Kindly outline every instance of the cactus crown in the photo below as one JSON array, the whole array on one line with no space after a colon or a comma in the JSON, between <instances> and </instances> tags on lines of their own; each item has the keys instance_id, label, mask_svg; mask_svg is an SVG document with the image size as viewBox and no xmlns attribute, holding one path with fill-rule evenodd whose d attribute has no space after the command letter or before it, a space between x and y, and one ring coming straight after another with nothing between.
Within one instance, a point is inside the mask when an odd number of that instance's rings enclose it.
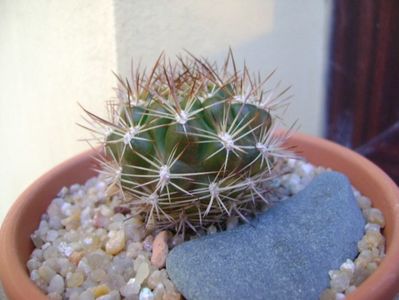
<instances>
[{"instance_id":1,"label":"cactus crown","mask_svg":"<svg viewBox=\"0 0 399 300\"><path fill-rule=\"evenodd\" d=\"M282 144L287 135L274 135L276 120L275 112L288 89L277 92L278 86L268 91L262 87L273 73L263 79L258 76L251 76L245 64L242 72L237 69L231 50L221 68L191 54L186 58L179 57L174 65L161 54L150 72L133 69L131 80L125 80L117 76L119 83L117 90L119 100L109 103L110 121L105 120L87 111L92 126L90 130L100 139L105 148L105 156L102 162L103 169L114 185L120 187L128 204L144 219L149 228L173 228L177 231L194 230L212 224L223 224L229 216L237 216L246 221L247 216L270 204L268 195L272 190L270 182L275 175L273 170L279 158L292 155Z\"/></svg>"}]
</instances>

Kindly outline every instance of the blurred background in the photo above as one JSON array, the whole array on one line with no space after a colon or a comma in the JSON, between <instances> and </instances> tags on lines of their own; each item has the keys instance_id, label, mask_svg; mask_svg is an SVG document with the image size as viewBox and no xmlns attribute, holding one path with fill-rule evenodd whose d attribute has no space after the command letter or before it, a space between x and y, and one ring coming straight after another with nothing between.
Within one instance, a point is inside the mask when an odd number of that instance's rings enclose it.
<instances>
[{"instance_id":1,"label":"blurred background","mask_svg":"<svg viewBox=\"0 0 399 300\"><path fill-rule=\"evenodd\" d=\"M105 101L114 97L113 88L116 84L112 71L129 77L131 60L140 61L143 66L151 66L163 49L171 58L188 50L197 55L221 62L231 45L238 63L246 62L251 69L266 75L277 68L271 85L281 80L283 86L292 86L291 93L293 97L285 118L288 126L297 119L300 125L299 131L318 136L326 136L349 147L362 147L364 153L370 152L367 141L380 145L378 137L381 132L394 141L392 133L398 131L399 110L395 80L399 79L396 64L381 70L388 62L388 58L380 59L375 46L389 44L384 51L394 51L398 43L389 37L381 38L378 34L399 29L395 24L399 21L397 1L370 1L358 2L308 0L296 1L254 0L222 0L218 1L170 0L123 1L111 0L86 1L78 0L61 1L47 0L26 1L18 0L1 0L0 6L0 156L3 162L0 168L0 222L17 196L40 175L62 161L88 148L87 143L78 141L89 134L75 124L82 121L82 112L78 104L100 115L105 115ZM363 79L358 90L354 91L354 80L362 75L386 74L391 72L381 79L383 84L375 90L370 90L369 77ZM379 112L380 120L374 121L372 132L368 132L367 115L374 111ZM370 101L369 93L374 96L379 102ZM399 157L395 151L391 153L392 157ZM384 112L389 112L389 116L384 118ZM360 108L361 114L353 112ZM392 56L390 61L399 59Z\"/></svg>"}]
</instances>

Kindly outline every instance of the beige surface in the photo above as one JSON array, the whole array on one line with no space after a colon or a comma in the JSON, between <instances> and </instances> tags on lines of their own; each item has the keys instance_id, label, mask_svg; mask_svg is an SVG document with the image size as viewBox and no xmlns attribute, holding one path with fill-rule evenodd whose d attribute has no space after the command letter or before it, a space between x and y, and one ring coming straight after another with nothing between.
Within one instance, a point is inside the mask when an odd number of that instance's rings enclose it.
<instances>
[{"instance_id":1,"label":"beige surface","mask_svg":"<svg viewBox=\"0 0 399 300\"><path fill-rule=\"evenodd\" d=\"M114 79L110 70L116 70L125 75L129 72L131 58L142 59L143 64L150 63L163 49L171 56L185 48L197 54L220 60L229 45L234 48L238 62L246 59L251 69L266 73L278 67L275 81L283 78L284 85L293 85L292 93L296 96L287 115L288 124L298 118L305 132L320 135L322 131L326 47L330 11L329 2L316 0L301 1L244 0L198 1L190 0L104 1L75 0L63 1L39 0L34 1L4 0L0 2L0 153L3 160L0 170L0 222L13 201L27 185L49 168L88 146L76 140L88 134L74 124L80 120L79 102L94 112L103 114L104 101L113 96Z\"/></svg>"},{"instance_id":2,"label":"beige surface","mask_svg":"<svg viewBox=\"0 0 399 300\"><path fill-rule=\"evenodd\" d=\"M43 0L27 1L2 0L0 6L0 131L2 167L0 169L0 221L13 200L36 178L51 167L87 147L83 142L76 141L87 134L74 123L80 122L80 111L77 102L101 114L104 101L113 95L112 87L114 80L110 70L115 68L115 51L112 3L108 1L82 1L78 0L60 1Z\"/></svg>"}]
</instances>

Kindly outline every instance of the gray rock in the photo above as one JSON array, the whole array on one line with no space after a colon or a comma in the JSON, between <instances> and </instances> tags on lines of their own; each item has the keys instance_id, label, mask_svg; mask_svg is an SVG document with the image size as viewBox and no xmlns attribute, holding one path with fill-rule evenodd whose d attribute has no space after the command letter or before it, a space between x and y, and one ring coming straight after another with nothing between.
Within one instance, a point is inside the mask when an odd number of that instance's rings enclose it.
<instances>
[{"instance_id":1,"label":"gray rock","mask_svg":"<svg viewBox=\"0 0 399 300\"><path fill-rule=\"evenodd\" d=\"M307 188L290 198L277 204L271 209L257 218L250 224L242 225L233 230L207 236L181 244L172 250L167 259L167 270L171 279L188 300L202 299L206 300L219 299L318 299L320 294L329 284L328 270L339 268L340 264L349 258L353 259L357 253L357 241L363 237L364 220L354 198L350 183L344 175L336 172L326 172L314 179Z\"/></svg>"}]
</instances>

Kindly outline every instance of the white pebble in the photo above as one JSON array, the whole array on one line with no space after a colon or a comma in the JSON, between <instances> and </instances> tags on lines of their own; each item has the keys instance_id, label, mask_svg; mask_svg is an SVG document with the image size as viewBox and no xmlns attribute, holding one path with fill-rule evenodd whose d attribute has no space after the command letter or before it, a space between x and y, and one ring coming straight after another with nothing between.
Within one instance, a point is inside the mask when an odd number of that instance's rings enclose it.
<instances>
[{"instance_id":1,"label":"white pebble","mask_svg":"<svg viewBox=\"0 0 399 300\"><path fill-rule=\"evenodd\" d=\"M314 170L314 166L308 163L301 163L297 169L298 172L300 176L306 177L311 176Z\"/></svg>"},{"instance_id":2,"label":"white pebble","mask_svg":"<svg viewBox=\"0 0 399 300\"><path fill-rule=\"evenodd\" d=\"M151 291L151 290L147 288L143 288L140 293L139 300L152 300L154 299L154 295Z\"/></svg>"},{"instance_id":3,"label":"white pebble","mask_svg":"<svg viewBox=\"0 0 399 300\"><path fill-rule=\"evenodd\" d=\"M380 227L384 227L385 223L384 217L382 213L379 209L375 208L371 208L367 210L366 215L368 222L378 224L382 226Z\"/></svg>"},{"instance_id":4,"label":"white pebble","mask_svg":"<svg viewBox=\"0 0 399 300\"><path fill-rule=\"evenodd\" d=\"M65 255L63 256L69 257L73 252L74 251L72 247L70 246L65 242L61 242L58 246L58 251L63 254Z\"/></svg>"},{"instance_id":5,"label":"white pebble","mask_svg":"<svg viewBox=\"0 0 399 300\"><path fill-rule=\"evenodd\" d=\"M348 274L353 274L355 270L355 265L352 260L348 259L340 266L340 270L346 272L350 273Z\"/></svg>"},{"instance_id":6,"label":"white pebble","mask_svg":"<svg viewBox=\"0 0 399 300\"><path fill-rule=\"evenodd\" d=\"M368 231L380 232L381 228L382 227L378 224L371 223L367 223L365 226L365 230Z\"/></svg>"},{"instance_id":7,"label":"white pebble","mask_svg":"<svg viewBox=\"0 0 399 300\"><path fill-rule=\"evenodd\" d=\"M72 205L69 203L68 202L64 202L63 204L62 202L61 208L60 206L61 211L64 216L70 216L73 212Z\"/></svg>"},{"instance_id":8,"label":"white pebble","mask_svg":"<svg viewBox=\"0 0 399 300\"><path fill-rule=\"evenodd\" d=\"M30 272L31 272L36 269L38 269L41 265L41 264L37 259L33 258L32 257L29 261L28 259L27 266L28 268Z\"/></svg>"},{"instance_id":9,"label":"white pebble","mask_svg":"<svg viewBox=\"0 0 399 300\"><path fill-rule=\"evenodd\" d=\"M54 230L49 230L47 233L46 239L48 240L46 241L53 242L54 242L57 238L59 234L58 231Z\"/></svg>"},{"instance_id":10,"label":"white pebble","mask_svg":"<svg viewBox=\"0 0 399 300\"><path fill-rule=\"evenodd\" d=\"M57 274L52 278L48 287L48 291L49 293L53 293L62 294L64 291L65 285L63 277Z\"/></svg>"},{"instance_id":11,"label":"white pebble","mask_svg":"<svg viewBox=\"0 0 399 300\"><path fill-rule=\"evenodd\" d=\"M364 196L360 195L360 196L356 198L358 203L359 207L363 209L367 209L371 207L371 203L370 199Z\"/></svg>"},{"instance_id":12,"label":"white pebble","mask_svg":"<svg viewBox=\"0 0 399 300\"><path fill-rule=\"evenodd\" d=\"M342 292L344 291L349 287L350 283L350 275L345 272L339 271L333 270L335 271L329 271L331 289L332 289L337 292Z\"/></svg>"},{"instance_id":13,"label":"white pebble","mask_svg":"<svg viewBox=\"0 0 399 300\"><path fill-rule=\"evenodd\" d=\"M93 300L95 299L91 291L91 289L89 289L80 294L79 299L80 300Z\"/></svg>"},{"instance_id":14,"label":"white pebble","mask_svg":"<svg viewBox=\"0 0 399 300\"><path fill-rule=\"evenodd\" d=\"M141 286L141 284L137 283L135 279L136 278L131 278L127 283L127 284L123 286L120 290L121 295L127 298L130 297L134 297L134 296L139 294Z\"/></svg>"},{"instance_id":15,"label":"white pebble","mask_svg":"<svg viewBox=\"0 0 399 300\"><path fill-rule=\"evenodd\" d=\"M212 225L210 225L207 229L207 234L213 234L217 232L217 230L216 226Z\"/></svg>"}]
</instances>

